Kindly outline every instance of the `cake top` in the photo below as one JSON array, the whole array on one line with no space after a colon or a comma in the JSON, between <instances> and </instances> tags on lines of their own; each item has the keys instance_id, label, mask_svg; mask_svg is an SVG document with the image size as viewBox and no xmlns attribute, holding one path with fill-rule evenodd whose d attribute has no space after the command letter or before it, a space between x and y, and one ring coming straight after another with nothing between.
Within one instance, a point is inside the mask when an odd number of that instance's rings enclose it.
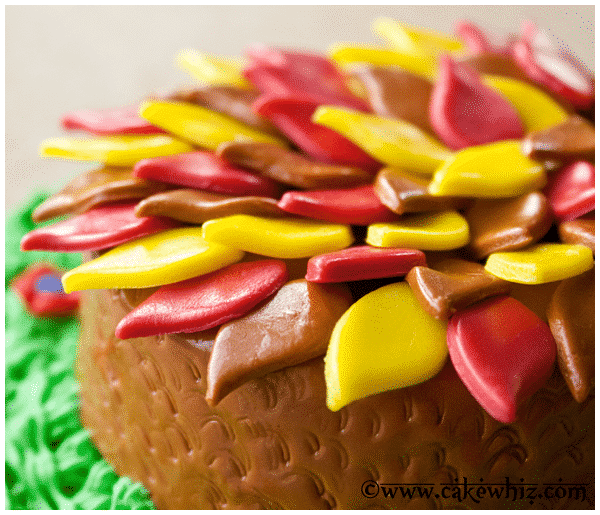
<instances>
[{"instance_id":1,"label":"cake top","mask_svg":"<svg viewBox=\"0 0 600 515\"><path fill-rule=\"evenodd\" d=\"M587 118L594 103L594 79L567 51L542 45L541 32L531 23L498 47L473 23L459 22L456 38L382 18L373 28L389 42L387 47L336 44L327 56L255 45L246 49L245 62L191 51L180 52L178 63L205 84L202 88L144 100L139 106L69 113L62 119L64 129L85 131L93 136L53 138L42 143L43 156L103 162L103 167L81 175L37 208L32 217L39 222L67 214L70 218L29 232L22 240L22 249L99 253L96 257L62 276L64 291L119 288L149 288L149 297L122 320L115 333L120 339L181 332L216 331L209 361L207 401L214 404L248 379L325 355L328 406L334 410L365 396L426 381L441 370L448 356L470 392L493 417L506 423L516 419L519 404L546 383L557 359L576 399L584 400L591 387L589 350L593 343L593 320L585 320L585 331L571 331L570 305L578 300L569 282L593 269L594 126ZM536 314L512 284L535 285L557 283L547 316ZM588 356L575 364L566 355Z\"/></svg>"}]
</instances>

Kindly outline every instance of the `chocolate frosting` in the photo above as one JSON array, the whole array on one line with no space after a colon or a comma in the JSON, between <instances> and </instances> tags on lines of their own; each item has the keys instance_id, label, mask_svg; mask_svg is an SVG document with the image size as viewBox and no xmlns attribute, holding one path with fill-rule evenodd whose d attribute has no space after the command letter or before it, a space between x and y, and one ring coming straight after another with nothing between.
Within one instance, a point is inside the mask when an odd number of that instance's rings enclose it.
<instances>
[{"instance_id":1,"label":"chocolate frosting","mask_svg":"<svg viewBox=\"0 0 600 515\"><path fill-rule=\"evenodd\" d=\"M51 196L34 210L32 218L36 223L64 215L82 213L100 205L123 201L139 199L170 188L171 187L163 183L145 180L133 177L131 168L104 167L80 175L70 182L59 192Z\"/></svg>"},{"instance_id":2,"label":"chocolate frosting","mask_svg":"<svg viewBox=\"0 0 600 515\"><path fill-rule=\"evenodd\" d=\"M335 413L326 409L323 361L319 358L246 382L212 409L205 401L207 365L213 334L163 336L120 341L113 336L116 323L132 308L130 301L139 301L149 294L144 291L92 291L84 292L81 340L75 368L81 387L81 417L99 450L118 473L140 481L148 488L158 509L226 508L284 508L303 509L326 508L508 508L512 509L593 508L594 412L593 394L581 404L575 402L558 371L519 411L516 424L501 424L484 412L459 380L449 362L440 374L423 384L359 400ZM484 498L480 501L436 498L431 499L367 498L361 494L361 487L367 479L383 483L434 483L440 492L442 483L462 481L465 476L469 482L504 483L507 477L513 483L582 483L588 484L586 501L564 498L521 500Z\"/></svg>"},{"instance_id":3,"label":"chocolate frosting","mask_svg":"<svg viewBox=\"0 0 600 515\"><path fill-rule=\"evenodd\" d=\"M360 168L348 166L323 164L309 159L297 153L271 143L237 142L221 144L217 150L218 155L233 164L251 169L279 182L303 189L325 189L348 188L372 182L372 175Z\"/></svg>"},{"instance_id":4,"label":"chocolate frosting","mask_svg":"<svg viewBox=\"0 0 600 515\"><path fill-rule=\"evenodd\" d=\"M259 216L283 216L287 214L277 206L277 201L271 198L250 196L246 197L235 197L205 191L190 189L179 189L153 195L141 201L136 207L136 216L162 216L194 224L201 224L208 220L238 214L245 214Z\"/></svg>"}]
</instances>

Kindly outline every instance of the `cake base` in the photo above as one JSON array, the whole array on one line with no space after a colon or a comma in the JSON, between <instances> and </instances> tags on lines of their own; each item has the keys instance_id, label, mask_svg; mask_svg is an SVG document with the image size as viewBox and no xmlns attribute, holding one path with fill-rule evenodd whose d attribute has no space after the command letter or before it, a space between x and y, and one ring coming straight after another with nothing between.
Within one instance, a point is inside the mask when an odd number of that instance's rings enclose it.
<instances>
[{"instance_id":1,"label":"cake base","mask_svg":"<svg viewBox=\"0 0 600 515\"><path fill-rule=\"evenodd\" d=\"M117 472L144 483L159 509L244 508L314 509L319 508L478 508L535 509L594 508L594 395L580 405L573 400L559 372L519 410L517 424L500 424L484 412L465 388L449 361L441 373L423 384L366 398L333 413L326 408L322 357L246 383L212 409L205 401L205 373L213 332L118 340L113 331L122 317L154 290L85 291L82 302L82 334L75 369L81 385L81 418L101 453ZM409 485L432 486L431 495L414 493L412 500L394 487L413 488Z\"/></svg>"}]
</instances>

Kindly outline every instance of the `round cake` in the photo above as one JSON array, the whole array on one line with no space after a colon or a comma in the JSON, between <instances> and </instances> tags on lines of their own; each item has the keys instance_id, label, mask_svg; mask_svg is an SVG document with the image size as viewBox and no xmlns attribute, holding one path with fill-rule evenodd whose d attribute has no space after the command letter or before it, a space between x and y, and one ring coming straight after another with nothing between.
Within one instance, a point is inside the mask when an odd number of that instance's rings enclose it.
<instances>
[{"instance_id":1,"label":"round cake","mask_svg":"<svg viewBox=\"0 0 600 515\"><path fill-rule=\"evenodd\" d=\"M477 26L463 21L457 26L458 38L426 31L391 20L378 20L374 28L391 42L391 49L337 45L328 57L255 45L247 50L243 68L233 60L186 51L178 62L208 83L204 88L146 100L141 107L69 113L62 126L95 134L85 139L57 138L43 143L44 155L103 162L104 167L79 176L33 212L35 222L70 214L70 218L32 231L21 241L21 249L84 253L84 263L62 275L64 295L80 290L81 336L74 369L80 385L80 419L103 457L117 472L145 485L158 509L341 509L402 508L561 509L594 507L594 173L593 78L570 54L540 44L542 33L533 25L496 47Z\"/></svg>"}]
</instances>

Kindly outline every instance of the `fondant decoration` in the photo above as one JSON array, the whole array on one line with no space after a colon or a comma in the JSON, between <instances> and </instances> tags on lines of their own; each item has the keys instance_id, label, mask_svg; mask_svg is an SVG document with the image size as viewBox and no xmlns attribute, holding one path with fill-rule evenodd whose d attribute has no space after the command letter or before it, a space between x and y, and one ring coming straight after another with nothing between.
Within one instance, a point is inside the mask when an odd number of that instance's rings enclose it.
<instances>
[{"instance_id":1,"label":"fondant decoration","mask_svg":"<svg viewBox=\"0 0 600 515\"><path fill-rule=\"evenodd\" d=\"M405 121L379 117L350 110L321 105L315 112L313 116L313 122L330 128L343 135L355 143L378 161L389 165L412 169L425 173L431 173L453 154L448 149L415 126Z\"/></svg>"},{"instance_id":2,"label":"fondant decoration","mask_svg":"<svg viewBox=\"0 0 600 515\"><path fill-rule=\"evenodd\" d=\"M584 109L590 107L594 100L594 80L586 74L582 74L580 70L573 66L556 52L550 52L545 49L536 49L527 41L522 38L512 46L513 55L515 59L529 77L555 93L565 98L577 108Z\"/></svg>"},{"instance_id":3,"label":"fondant decoration","mask_svg":"<svg viewBox=\"0 0 600 515\"><path fill-rule=\"evenodd\" d=\"M408 273L413 267L426 265L425 253L415 249L387 248L377 248L366 245L352 247L338 251L313 257L308 261L306 275L308 281L321 283L342 282L402 276Z\"/></svg>"},{"instance_id":4,"label":"fondant decoration","mask_svg":"<svg viewBox=\"0 0 600 515\"><path fill-rule=\"evenodd\" d=\"M440 212L413 215L404 217L398 222L383 224L373 224L369 226L367 232L366 243L378 247L400 247L415 248L423 250L449 250L465 246L469 241L469 228L466 220L456 211L444 211Z\"/></svg>"},{"instance_id":5,"label":"fondant decoration","mask_svg":"<svg viewBox=\"0 0 600 515\"><path fill-rule=\"evenodd\" d=\"M460 197L454 197L434 196L428 193L428 185L430 181L421 175L398 168L384 168L377 175L373 186L376 194L381 202L388 208L398 214L432 211L440 211L452 209L462 209L469 204L470 200Z\"/></svg>"},{"instance_id":6,"label":"fondant decoration","mask_svg":"<svg viewBox=\"0 0 600 515\"><path fill-rule=\"evenodd\" d=\"M213 85L230 85L245 88L252 88L242 74L242 64L240 60L221 56L217 56L199 52L195 50L183 50L177 55L176 62L181 68L189 73L201 83Z\"/></svg>"},{"instance_id":7,"label":"fondant decoration","mask_svg":"<svg viewBox=\"0 0 600 515\"><path fill-rule=\"evenodd\" d=\"M556 345L548 326L532 312L516 300L509 297L499 297L482 302L458 312L449 321L447 333L448 348L453 365L462 381L482 407L495 419L503 423L510 423L516 420L518 407L544 385L552 373L556 356Z\"/></svg>"},{"instance_id":8,"label":"fondant decoration","mask_svg":"<svg viewBox=\"0 0 600 515\"><path fill-rule=\"evenodd\" d=\"M279 182L302 189L324 189L350 187L371 182L372 174L360 168L355 167L325 164L310 160L298 153L284 149L276 145L264 143L255 143L233 142L221 145L217 150L217 154L227 161L238 166L246 167Z\"/></svg>"},{"instance_id":9,"label":"fondant decoration","mask_svg":"<svg viewBox=\"0 0 600 515\"><path fill-rule=\"evenodd\" d=\"M281 137L281 133L269 121L253 112L251 107L255 100L261 95L257 90L227 85L212 86L201 89L181 90L169 96L170 100L194 104L231 117L242 123L259 131Z\"/></svg>"},{"instance_id":10,"label":"fondant decoration","mask_svg":"<svg viewBox=\"0 0 600 515\"><path fill-rule=\"evenodd\" d=\"M276 96L294 96L299 95L306 96L321 104L343 105L358 110L368 110L367 106L363 100L358 98L351 93L346 84L343 76L333 63L324 57L316 54L286 51L261 45L254 45L247 48L245 53L252 63L244 69L244 76L257 87L263 93Z\"/></svg>"},{"instance_id":11,"label":"fondant decoration","mask_svg":"<svg viewBox=\"0 0 600 515\"><path fill-rule=\"evenodd\" d=\"M40 317L65 316L73 314L79 306L79 293L64 294L60 278L61 272L52 266L40 263L31 265L21 274L15 278L11 284L11 288L17 293L23 302L26 309L35 316Z\"/></svg>"},{"instance_id":12,"label":"fondant decoration","mask_svg":"<svg viewBox=\"0 0 600 515\"><path fill-rule=\"evenodd\" d=\"M415 27L389 18L379 18L372 23L373 30L379 35L385 39L397 50L408 54L412 54L419 57L436 56L442 53L458 53L464 51L465 47L460 40L446 34L430 30L425 30L419 27Z\"/></svg>"},{"instance_id":13,"label":"fondant decoration","mask_svg":"<svg viewBox=\"0 0 600 515\"><path fill-rule=\"evenodd\" d=\"M268 95L261 96L253 105L254 111L268 119L276 126L293 142L311 158L321 162L359 167L370 170L377 170L381 165L353 143L333 130L316 124L311 121L311 117L321 103L304 95L296 94L296 96L287 96L283 97Z\"/></svg>"},{"instance_id":14,"label":"fondant decoration","mask_svg":"<svg viewBox=\"0 0 600 515\"><path fill-rule=\"evenodd\" d=\"M508 140L464 149L448 159L436 171L428 188L429 194L447 196L451 195L484 198L502 198L518 196L544 186L546 182L546 176L543 166L522 154L520 150L520 141Z\"/></svg>"},{"instance_id":15,"label":"fondant decoration","mask_svg":"<svg viewBox=\"0 0 600 515\"><path fill-rule=\"evenodd\" d=\"M478 263L457 259L446 259L436 264L434 268L429 268L425 266L417 266L410 270L406 279L422 307L431 315L439 319L447 319L458 311L470 305L489 297L509 293L512 284L486 272L483 266Z\"/></svg>"},{"instance_id":16,"label":"fondant decoration","mask_svg":"<svg viewBox=\"0 0 600 515\"><path fill-rule=\"evenodd\" d=\"M594 213L571 221L563 222L558 225L558 231L560 239L563 243L584 245L590 248L595 254L595 222Z\"/></svg>"},{"instance_id":17,"label":"fondant decoration","mask_svg":"<svg viewBox=\"0 0 600 515\"><path fill-rule=\"evenodd\" d=\"M351 304L351 297L347 287L339 285L322 285L310 283L303 279L286 283L274 297L245 316L223 325L217 334L211 353L207 371L207 387L206 398L210 405L215 405L229 393L250 379L262 377L271 372L302 363L325 354L327 343L337 321Z\"/></svg>"},{"instance_id":18,"label":"fondant decoration","mask_svg":"<svg viewBox=\"0 0 600 515\"><path fill-rule=\"evenodd\" d=\"M542 131L568 120L569 112L550 96L538 88L525 82L506 77L488 75L483 78L484 84L496 90L506 98L517 111L527 133L535 131Z\"/></svg>"},{"instance_id":19,"label":"fondant decoration","mask_svg":"<svg viewBox=\"0 0 600 515\"><path fill-rule=\"evenodd\" d=\"M493 53L488 50L460 59L460 63L472 69L481 75L490 75L511 78L523 82L531 83L529 78L515 62L510 56L498 53ZM485 81L485 77L482 79Z\"/></svg>"},{"instance_id":20,"label":"fondant decoration","mask_svg":"<svg viewBox=\"0 0 600 515\"><path fill-rule=\"evenodd\" d=\"M31 217L36 223L69 214L81 213L102 205L118 202L123 202L143 198L168 189L168 185L158 182L148 181L133 177L131 169L104 167L79 175L65 186L61 191L51 196L36 208Z\"/></svg>"},{"instance_id":21,"label":"fondant decoration","mask_svg":"<svg viewBox=\"0 0 600 515\"><path fill-rule=\"evenodd\" d=\"M167 101L147 101L142 104L139 112L142 117L151 123L198 146L211 150L215 150L219 144L229 141L251 141L268 142L285 145L282 140L266 133L261 132L232 118L203 107L186 103Z\"/></svg>"},{"instance_id":22,"label":"fondant decoration","mask_svg":"<svg viewBox=\"0 0 600 515\"><path fill-rule=\"evenodd\" d=\"M136 106L127 106L127 107L99 110L84 110L68 113L62 117L61 122L62 127L69 130L83 130L98 135L137 134L160 134L164 132L161 129L152 125L145 120L139 117Z\"/></svg>"},{"instance_id":23,"label":"fondant decoration","mask_svg":"<svg viewBox=\"0 0 600 515\"><path fill-rule=\"evenodd\" d=\"M433 318L422 309L407 283L401 282L380 288L364 296L351 306L338 321L332 334L325 359L325 377L327 389L327 408L336 411L356 400L378 393L418 384L434 376L442 369L448 354L446 342L446 323Z\"/></svg>"},{"instance_id":24,"label":"fondant decoration","mask_svg":"<svg viewBox=\"0 0 600 515\"><path fill-rule=\"evenodd\" d=\"M555 216L562 221L567 221L575 219L595 209L595 166L585 161L576 161L551 176L545 191Z\"/></svg>"},{"instance_id":25,"label":"fondant decoration","mask_svg":"<svg viewBox=\"0 0 600 515\"><path fill-rule=\"evenodd\" d=\"M556 281L579 275L593 267L593 253L589 248L581 245L573 245L558 243L545 243L532 246L524 250L512 252L500 252L491 254L488 258L485 266L485 270L508 281L525 284L536 284Z\"/></svg>"},{"instance_id":26,"label":"fondant decoration","mask_svg":"<svg viewBox=\"0 0 600 515\"><path fill-rule=\"evenodd\" d=\"M575 400L581 403L587 398L594 384L595 370L595 275L593 269L585 273L569 279L562 281L554 293L548 309L548 323L557 345L558 363L563 376Z\"/></svg>"},{"instance_id":27,"label":"fondant decoration","mask_svg":"<svg viewBox=\"0 0 600 515\"><path fill-rule=\"evenodd\" d=\"M553 217L549 202L542 193L535 191L515 198L495 200L486 200L478 199L466 211L464 215L470 227L471 237L469 248L475 258L480 260L495 252L517 250L537 242L548 232L553 222Z\"/></svg>"},{"instance_id":28,"label":"fondant decoration","mask_svg":"<svg viewBox=\"0 0 600 515\"><path fill-rule=\"evenodd\" d=\"M162 134L158 135L130 135L108 136L93 138L86 138L64 137L48 139L42 142L40 149L42 156L84 161L95 161L103 163L107 166L114 166L127 167L132 166L141 159L175 154L192 151L192 147L187 143L176 139L168 135Z\"/></svg>"},{"instance_id":29,"label":"fondant decoration","mask_svg":"<svg viewBox=\"0 0 600 515\"><path fill-rule=\"evenodd\" d=\"M373 223L397 221L398 217L383 205L375 193L371 184L350 189L303 191L289 191L284 194L278 204L281 209L290 213L329 222L356 225L368 225Z\"/></svg>"},{"instance_id":30,"label":"fondant decoration","mask_svg":"<svg viewBox=\"0 0 600 515\"><path fill-rule=\"evenodd\" d=\"M503 140L521 138L524 134L524 128L517 112L504 97L482 83L476 72L463 64L452 61L447 55L439 58L439 74L432 91L429 109L430 121L440 139L453 150Z\"/></svg>"},{"instance_id":31,"label":"fondant decoration","mask_svg":"<svg viewBox=\"0 0 600 515\"><path fill-rule=\"evenodd\" d=\"M21 250L25 251L36 250L44 250L58 252L78 252L99 250L119 245L138 238L177 227L177 223L164 219L152 217L139 218L134 213L135 204L118 204L98 208L57 223L33 230L24 236L21 242Z\"/></svg>"},{"instance_id":32,"label":"fondant decoration","mask_svg":"<svg viewBox=\"0 0 600 515\"><path fill-rule=\"evenodd\" d=\"M455 24L455 31L462 41L467 47L471 54L478 55L484 53L497 54L501 55L507 52L507 46L506 42L490 41L487 34L479 27L475 24L467 20L461 20Z\"/></svg>"},{"instance_id":33,"label":"fondant decoration","mask_svg":"<svg viewBox=\"0 0 600 515\"><path fill-rule=\"evenodd\" d=\"M124 339L183 332L188 333L207 330L244 315L260 302L275 293L287 281L287 272L285 262L277 260L261 260L250 262L233 264L215 272L181 282L161 287L120 321L115 331L117 338Z\"/></svg>"},{"instance_id":34,"label":"fondant decoration","mask_svg":"<svg viewBox=\"0 0 600 515\"><path fill-rule=\"evenodd\" d=\"M436 59L432 57L426 58L409 54L403 53L385 48L364 46L345 44L336 44L329 47L330 58L343 67L347 67L359 63L382 67L397 67L427 79L434 79L436 72Z\"/></svg>"},{"instance_id":35,"label":"fondant decoration","mask_svg":"<svg viewBox=\"0 0 600 515\"><path fill-rule=\"evenodd\" d=\"M197 151L163 158L145 159L139 162L134 166L133 175L140 178L153 180L191 188L195 188L220 193L241 196L253 195L257 196L278 197L281 191L281 187L266 177L261 177L231 165L211 152Z\"/></svg>"},{"instance_id":36,"label":"fondant decoration","mask_svg":"<svg viewBox=\"0 0 600 515\"><path fill-rule=\"evenodd\" d=\"M534 160L550 160L555 159L560 161L581 160L593 161L595 156L595 128L591 123L581 116L573 115L563 122L542 131L533 132L527 135L522 144L523 152Z\"/></svg>"},{"instance_id":37,"label":"fondant decoration","mask_svg":"<svg viewBox=\"0 0 600 515\"><path fill-rule=\"evenodd\" d=\"M206 221L231 215L242 214L271 217L278 216L286 216L285 212L278 207L277 201L271 198L254 196L238 197L227 196L209 192L190 189L181 189L157 194L144 199L135 207L135 213L137 217L156 216L162 216L194 224L201 224Z\"/></svg>"},{"instance_id":38,"label":"fondant decoration","mask_svg":"<svg viewBox=\"0 0 600 515\"><path fill-rule=\"evenodd\" d=\"M375 67L374 66L357 66L350 70L349 75L359 81L366 91L371 108L379 116L403 120L412 124L429 134L436 134L429 120L429 107L433 85L430 81L420 76L395 67Z\"/></svg>"},{"instance_id":39,"label":"fondant decoration","mask_svg":"<svg viewBox=\"0 0 600 515\"><path fill-rule=\"evenodd\" d=\"M288 259L308 257L345 248L352 244L354 239L350 227L346 225L336 224L330 224L295 218L272 219L248 215L233 215L204 223L202 227L202 234L207 242L213 242L246 251L270 257Z\"/></svg>"},{"instance_id":40,"label":"fondant decoration","mask_svg":"<svg viewBox=\"0 0 600 515\"><path fill-rule=\"evenodd\" d=\"M212 272L241 260L244 254L241 250L233 249L217 243L205 241L200 227L174 229L139 239L122 245L68 272L61 278L65 292L90 289L145 288L174 283Z\"/></svg>"}]
</instances>

